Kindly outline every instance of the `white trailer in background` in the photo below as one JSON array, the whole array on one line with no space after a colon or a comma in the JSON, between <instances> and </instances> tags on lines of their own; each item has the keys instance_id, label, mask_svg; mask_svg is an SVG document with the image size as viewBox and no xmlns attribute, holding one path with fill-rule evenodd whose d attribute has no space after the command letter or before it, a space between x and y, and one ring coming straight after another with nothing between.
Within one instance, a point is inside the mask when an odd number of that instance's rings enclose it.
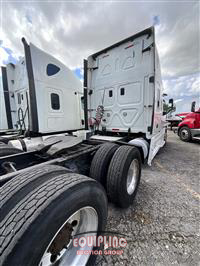
<instances>
[{"instance_id":1,"label":"white trailer in background","mask_svg":"<svg viewBox=\"0 0 200 266\"><path fill-rule=\"evenodd\" d=\"M154 28L149 28L90 56L84 62L84 95L81 88L81 84L69 69L53 57L42 51L32 44L28 45L24 38L25 57L16 65L9 65L3 69L4 90L7 94L5 100L8 123L15 131L9 134L2 131L0 138L0 185L2 185L0 196L1 207L0 224L2 231L0 238L0 254L3 265L94 265L95 256L89 254L80 256L76 254L77 250L87 251L99 249L94 246L76 247L72 245L72 238L91 235L98 237L105 228L107 213L107 192L110 201L120 207L125 208L131 205L137 193L141 174L141 162L147 160L149 165L159 149L165 142L165 124L162 119L162 85L159 62L155 45Z\"/></svg>"}]
</instances>

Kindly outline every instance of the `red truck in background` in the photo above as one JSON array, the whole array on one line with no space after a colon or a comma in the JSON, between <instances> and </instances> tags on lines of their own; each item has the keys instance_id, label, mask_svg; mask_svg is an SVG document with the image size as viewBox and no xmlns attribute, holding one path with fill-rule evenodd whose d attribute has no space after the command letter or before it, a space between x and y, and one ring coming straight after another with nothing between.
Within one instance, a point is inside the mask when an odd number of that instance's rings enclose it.
<instances>
[{"instance_id":1,"label":"red truck in background","mask_svg":"<svg viewBox=\"0 0 200 266\"><path fill-rule=\"evenodd\" d=\"M182 112L184 113L179 113L174 116L176 116L180 118L181 119L185 118L186 116L187 115L191 113L189 112Z\"/></svg>"},{"instance_id":2,"label":"red truck in background","mask_svg":"<svg viewBox=\"0 0 200 266\"><path fill-rule=\"evenodd\" d=\"M189 141L193 139L197 139L200 140L200 107L196 112L195 109L195 102L192 102L191 111L190 113L186 114L186 116L184 117L182 117L182 121L179 123L178 128L178 135L182 141L188 142Z\"/></svg>"}]
</instances>

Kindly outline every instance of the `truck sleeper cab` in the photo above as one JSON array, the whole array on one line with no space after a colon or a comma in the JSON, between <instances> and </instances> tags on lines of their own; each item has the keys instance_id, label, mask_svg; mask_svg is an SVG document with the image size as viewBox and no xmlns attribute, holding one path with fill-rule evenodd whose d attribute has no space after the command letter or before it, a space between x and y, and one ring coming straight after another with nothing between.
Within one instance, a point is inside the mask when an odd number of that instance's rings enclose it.
<instances>
[{"instance_id":1,"label":"truck sleeper cab","mask_svg":"<svg viewBox=\"0 0 200 266\"><path fill-rule=\"evenodd\" d=\"M2 67L2 71L4 84L4 93L6 101L7 121L9 129L19 129L30 132L35 135L40 134L48 134L52 132L73 131L84 127L83 110L81 105L82 89L82 84L78 78L76 78L73 72L63 64L52 56L42 51L31 43L29 46L24 38L22 40L24 45L25 53L25 57L20 60L16 65L12 64L8 64L6 67Z\"/></svg>"},{"instance_id":2,"label":"truck sleeper cab","mask_svg":"<svg viewBox=\"0 0 200 266\"><path fill-rule=\"evenodd\" d=\"M129 136L130 139L137 138L144 139L144 146L147 141L150 146L148 156L148 162L150 165L153 158L165 142L166 124L163 118L163 89L158 55L155 43L154 27L151 27L90 56L85 63L85 88L87 97L88 123L89 128L99 135L102 135L102 140L104 135L115 136Z\"/></svg>"}]
</instances>

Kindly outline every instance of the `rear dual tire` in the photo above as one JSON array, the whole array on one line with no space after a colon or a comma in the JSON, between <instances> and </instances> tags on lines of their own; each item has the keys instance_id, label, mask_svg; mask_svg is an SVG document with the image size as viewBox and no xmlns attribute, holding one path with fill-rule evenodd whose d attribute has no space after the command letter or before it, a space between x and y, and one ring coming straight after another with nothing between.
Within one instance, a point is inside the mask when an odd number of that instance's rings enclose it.
<instances>
[{"instance_id":1,"label":"rear dual tire","mask_svg":"<svg viewBox=\"0 0 200 266\"><path fill-rule=\"evenodd\" d=\"M109 166L107 177L107 188L108 198L114 203L118 206L122 208L127 208L132 204L137 192L140 181L141 171L141 159L139 150L135 147L125 146L121 146L115 153L113 157Z\"/></svg>"},{"instance_id":2,"label":"rear dual tire","mask_svg":"<svg viewBox=\"0 0 200 266\"><path fill-rule=\"evenodd\" d=\"M112 143L105 143L98 149L93 158L90 169L90 177L101 183L104 187L106 190L107 180L107 174L110 162L114 154L119 147L119 145Z\"/></svg>"},{"instance_id":3,"label":"rear dual tire","mask_svg":"<svg viewBox=\"0 0 200 266\"><path fill-rule=\"evenodd\" d=\"M101 146L94 156L92 162L90 172L90 176L95 179L102 184L105 188L107 192L109 200L114 203L118 206L122 208L126 208L132 204L137 192L138 187L140 182L141 170L141 158L139 150L135 147L125 145L120 147L118 145L111 143L106 143Z\"/></svg>"},{"instance_id":4,"label":"rear dual tire","mask_svg":"<svg viewBox=\"0 0 200 266\"><path fill-rule=\"evenodd\" d=\"M48 179L39 173L40 177L35 175L27 182L25 176L18 178L18 181L22 180L20 189L23 193L23 197L19 198L20 192L17 190L10 194L8 188L7 200L4 199L3 209L9 206L9 210L4 216L0 224L1 235L0 240L0 247L1 265L18 265L27 266L38 265L42 266L51 265L52 260L55 265L60 265L61 261L66 265L71 265L76 262L79 265L92 265L97 257L91 255L85 256L76 255L71 242L65 240L63 243L59 241L55 243L57 236L63 234L66 225L70 226L70 230L76 226L76 233L79 233L78 229L80 225L81 234L87 231L97 231L97 237L105 227L107 215L107 197L101 185L90 178L77 174L67 173L63 167L55 168L55 172L52 165ZM9 181L2 189L10 186ZM63 247L68 244L68 250ZM61 254L55 255L55 250ZM27 178L31 175L27 172ZM44 180L39 182L40 178ZM22 182L26 182L24 186ZM61 247L58 246L62 243ZM70 257L70 251L72 256Z\"/></svg>"},{"instance_id":5,"label":"rear dual tire","mask_svg":"<svg viewBox=\"0 0 200 266\"><path fill-rule=\"evenodd\" d=\"M0 147L0 157L11 155L16 154L22 153L23 151L19 149L12 147L6 144L1 144Z\"/></svg>"}]
</instances>

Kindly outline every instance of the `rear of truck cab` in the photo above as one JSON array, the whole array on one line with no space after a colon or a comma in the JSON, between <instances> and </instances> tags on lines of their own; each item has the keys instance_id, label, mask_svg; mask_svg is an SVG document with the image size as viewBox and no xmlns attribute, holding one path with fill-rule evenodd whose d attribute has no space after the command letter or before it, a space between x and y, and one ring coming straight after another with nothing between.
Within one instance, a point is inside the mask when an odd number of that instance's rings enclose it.
<instances>
[{"instance_id":1,"label":"rear of truck cab","mask_svg":"<svg viewBox=\"0 0 200 266\"><path fill-rule=\"evenodd\" d=\"M83 111L81 104L81 98L83 95L82 84L72 71L57 59L41 50L31 43L29 45L23 37L23 40L25 56L18 62L14 65L10 64L2 68L3 76L3 84L5 99L7 121L9 129L17 129L23 132L29 132L34 135L76 130L84 128Z\"/></svg>"},{"instance_id":2,"label":"rear of truck cab","mask_svg":"<svg viewBox=\"0 0 200 266\"><path fill-rule=\"evenodd\" d=\"M87 72L87 84L84 85L87 87L87 103L89 128L104 135L128 135L133 137L141 137L150 142L149 159L149 164L159 149L164 145L165 123L162 114L163 109L162 102L162 98L163 90L160 69L159 60L155 44L154 28L151 27L94 54L88 57L85 72Z\"/></svg>"}]
</instances>

